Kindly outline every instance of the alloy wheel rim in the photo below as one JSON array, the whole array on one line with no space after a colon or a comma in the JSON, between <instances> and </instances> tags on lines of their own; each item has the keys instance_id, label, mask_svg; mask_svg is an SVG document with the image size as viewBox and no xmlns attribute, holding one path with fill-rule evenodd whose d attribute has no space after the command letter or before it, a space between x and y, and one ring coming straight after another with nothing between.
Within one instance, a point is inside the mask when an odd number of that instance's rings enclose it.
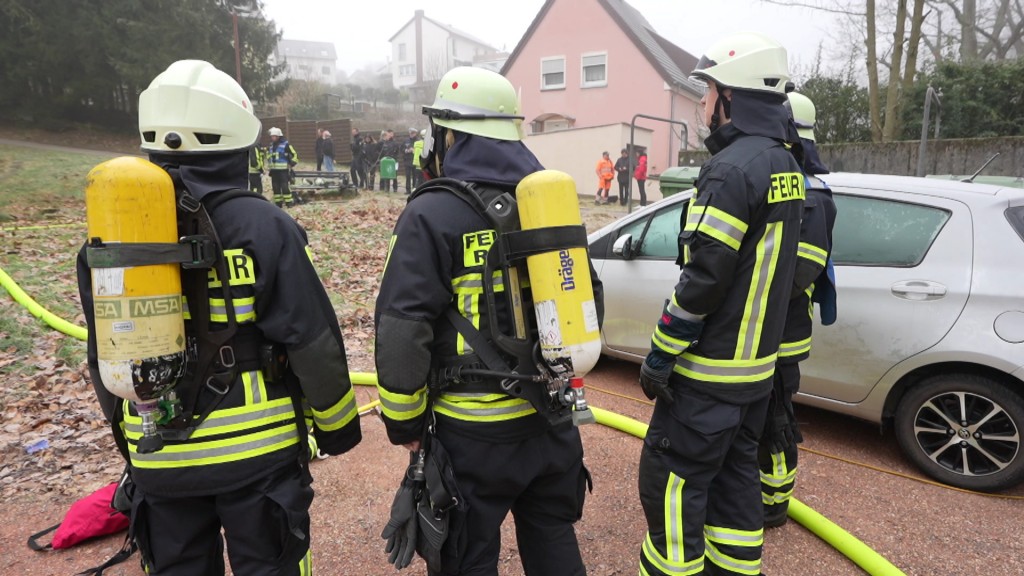
<instances>
[{"instance_id":1,"label":"alloy wheel rim","mask_svg":"<svg viewBox=\"0 0 1024 576\"><path fill-rule=\"evenodd\" d=\"M914 419L914 435L919 447L928 459L949 472L972 477L992 475L1003 470L1013 462L1020 450L1020 431L1010 415L1000 404L985 396L963 391L952 391L938 394L930 398L919 407Z\"/></svg>"}]
</instances>

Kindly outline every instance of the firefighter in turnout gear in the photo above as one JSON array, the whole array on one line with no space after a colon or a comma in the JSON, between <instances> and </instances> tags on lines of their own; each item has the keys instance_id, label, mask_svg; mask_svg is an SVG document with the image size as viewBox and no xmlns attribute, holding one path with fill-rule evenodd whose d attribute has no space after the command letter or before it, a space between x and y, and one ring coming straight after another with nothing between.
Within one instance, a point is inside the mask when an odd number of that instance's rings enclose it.
<instances>
[{"instance_id":1,"label":"firefighter in turnout gear","mask_svg":"<svg viewBox=\"0 0 1024 576\"><path fill-rule=\"evenodd\" d=\"M383 417L391 443L419 451L427 422L432 425L430 442L444 446L466 504L453 510L439 565L427 562L431 574L494 574L500 554L500 526L510 510L515 520L518 545L524 572L532 576L585 574L573 525L581 516L589 475L582 462L583 450L578 430L568 421L554 425L526 399L513 396L501 387L501 378L483 376L452 381L442 377L460 369L480 366L486 350L495 352L488 325L493 317L506 331L513 325L516 310L505 298L509 290L524 290L525 275L517 282L499 271L485 279L485 263L500 237L492 223L452 187L473 188L484 200L515 194L517 183L543 167L521 141L521 119L516 91L503 76L478 68L458 67L443 75L433 105L423 108L430 121L423 150L422 166L430 178L415 192L396 224L376 305L376 363ZM398 554L402 517L398 496L385 534L396 567L407 565L412 553ZM599 285L594 274L596 307L595 328L601 313ZM496 297L491 308L484 292L488 281ZM524 306L533 305L527 289L522 298ZM435 397L433 382L444 380ZM476 328L465 333L459 324ZM471 332L483 339L474 343Z\"/></svg>"},{"instance_id":2,"label":"firefighter in turnout gear","mask_svg":"<svg viewBox=\"0 0 1024 576\"><path fill-rule=\"evenodd\" d=\"M781 526L787 521L788 504L795 485L798 457L797 444L802 440L793 410L792 398L799 389L800 377L799 363L809 356L811 348L813 309L812 297L821 302L823 324L832 324L835 319L835 292L830 269L831 238L837 211L829 186L817 176L829 173L817 154L814 135L815 109L810 99L794 91L787 95L802 146L806 191L794 285L779 351L767 418L758 453L764 510L765 528Z\"/></svg>"},{"instance_id":3,"label":"firefighter in turnout gear","mask_svg":"<svg viewBox=\"0 0 1024 576\"><path fill-rule=\"evenodd\" d=\"M250 147L248 155L249 163L249 189L262 196L263 194L263 183L264 165L267 154L266 150L257 143Z\"/></svg>"},{"instance_id":4,"label":"firefighter in turnout gear","mask_svg":"<svg viewBox=\"0 0 1024 576\"><path fill-rule=\"evenodd\" d=\"M266 164L269 170L275 204L280 207L288 203L302 203L296 192L290 190L290 184L293 167L297 165L298 155L294 148L284 136L281 129L272 126L268 132L271 141L266 158Z\"/></svg>"},{"instance_id":5,"label":"firefighter in turnout gear","mask_svg":"<svg viewBox=\"0 0 1024 576\"><path fill-rule=\"evenodd\" d=\"M139 125L143 150L177 197L179 234L194 234L188 214L208 214L206 235L214 241L213 268L182 268L187 362L175 390L180 403L180 415L160 426L161 448L141 450L142 424L133 404L112 395L103 384L95 330L103 315L94 307L93 282L101 282L108 292L124 269L89 267L91 240L78 259L78 282L89 333L88 349L89 373L105 415L112 422L116 441L127 459L134 486L130 530L142 553L147 575L223 576L225 539L232 572L249 575L311 575L309 509L313 495L307 461L318 451L342 455L362 439L354 392L350 383L343 341L333 308L312 263L305 231L288 215L246 188L248 155L262 128L244 91L231 77L204 61L184 60L172 64L139 95ZM146 198L134 198L135 206L145 206Z\"/></svg>"},{"instance_id":6,"label":"firefighter in turnout gear","mask_svg":"<svg viewBox=\"0 0 1024 576\"><path fill-rule=\"evenodd\" d=\"M639 491L648 526L640 556L640 575L759 575L763 528L757 453L794 276L805 185L800 166L787 144L796 141L795 129L784 106L788 70L786 50L775 41L756 34L736 34L713 45L700 60L692 76L708 85L702 103L710 133L705 143L712 156L702 167L679 237L681 274L652 335L652 349L641 367L640 383L648 398L657 399L639 463Z\"/></svg>"}]
</instances>

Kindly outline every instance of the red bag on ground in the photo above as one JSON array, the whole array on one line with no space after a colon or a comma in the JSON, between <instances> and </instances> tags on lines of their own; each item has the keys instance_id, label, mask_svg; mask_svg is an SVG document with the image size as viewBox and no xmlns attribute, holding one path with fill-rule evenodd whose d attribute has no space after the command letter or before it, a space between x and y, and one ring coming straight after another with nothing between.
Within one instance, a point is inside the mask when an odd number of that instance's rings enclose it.
<instances>
[{"instance_id":1,"label":"red bag on ground","mask_svg":"<svg viewBox=\"0 0 1024 576\"><path fill-rule=\"evenodd\" d=\"M69 509L61 523L29 537L28 544L33 550L58 549L69 548L85 540L115 533L125 530L129 527L129 517L111 507L111 502L118 483L114 482L75 502ZM36 542L38 538L52 531L56 531L50 544L40 545Z\"/></svg>"}]
</instances>

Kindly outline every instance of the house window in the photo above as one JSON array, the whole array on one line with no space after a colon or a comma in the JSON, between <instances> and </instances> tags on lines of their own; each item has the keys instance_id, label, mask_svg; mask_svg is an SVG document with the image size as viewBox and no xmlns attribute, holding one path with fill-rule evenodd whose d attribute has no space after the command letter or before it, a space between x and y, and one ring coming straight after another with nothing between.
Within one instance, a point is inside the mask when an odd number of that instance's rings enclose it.
<instances>
[{"instance_id":1,"label":"house window","mask_svg":"<svg viewBox=\"0 0 1024 576\"><path fill-rule=\"evenodd\" d=\"M581 57L581 86L585 88L590 87L602 87L607 85L607 71L606 67L607 53L599 54L586 54Z\"/></svg>"},{"instance_id":2,"label":"house window","mask_svg":"<svg viewBox=\"0 0 1024 576\"><path fill-rule=\"evenodd\" d=\"M416 72L416 68L414 64L407 65L399 65L399 77L408 77L415 76Z\"/></svg>"},{"instance_id":3,"label":"house window","mask_svg":"<svg viewBox=\"0 0 1024 576\"><path fill-rule=\"evenodd\" d=\"M406 44L400 43L398 46L398 60L402 61L406 60L407 55L406 52Z\"/></svg>"},{"instance_id":4,"label":"house window","mask_svg":"<svg viewBox=\"0 0 1024 576\"><path fill-rule=\"evenodd\" d=\"M557 57L555 58L547 58L541 60L541 67L542 77L541 90L561 89L565 88L565 57Z\"/></svg>"},{"instance_id":5,"label":"house window","mask_svg":"<svg viewBox=\"0 0 1024 576\"><path fill-rule=\"evenodd\" d=\"M325 75L330 75L331 71L331 68L328 66L323 66L322 69L322 74Z\"/></svg>"}]
</instances>

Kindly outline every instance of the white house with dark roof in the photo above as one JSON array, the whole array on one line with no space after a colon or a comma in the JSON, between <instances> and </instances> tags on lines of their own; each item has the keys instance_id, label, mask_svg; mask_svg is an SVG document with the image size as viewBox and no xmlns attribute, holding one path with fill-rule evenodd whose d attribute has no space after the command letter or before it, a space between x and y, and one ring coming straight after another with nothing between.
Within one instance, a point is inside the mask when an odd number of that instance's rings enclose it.
<instances>
[{"instance_id":1,"label":"white house with dark roof","mask_svg":"<svg viewBox=\"0 0 1024 576\"><path fill-rule=\"evenodd\" d=\"M337 82L337 53L333 43L327 42L281 39L271 59L272 64L287 62L287 67L283 76L298 80L317 81L332 85Z\"/></svg>"},{"instance_id":2,"label":"white house with dark roof","mask_svg":"<svg viewBox=\"0 0 1024 576\"><path fill-rule=\"evenodd\" d=\"M409 89L413 101L424 101L433 97L433 92L437 80L450 69L457 66L474 66L474 61L486 55L491 57L485 60L492 69L501 67L493 58L499 51L484 41L426 16L423 10L416 10L412 19L407 22L389 39L392 49L391 60L393 87Z\"/></svg>"}]
</instances>

